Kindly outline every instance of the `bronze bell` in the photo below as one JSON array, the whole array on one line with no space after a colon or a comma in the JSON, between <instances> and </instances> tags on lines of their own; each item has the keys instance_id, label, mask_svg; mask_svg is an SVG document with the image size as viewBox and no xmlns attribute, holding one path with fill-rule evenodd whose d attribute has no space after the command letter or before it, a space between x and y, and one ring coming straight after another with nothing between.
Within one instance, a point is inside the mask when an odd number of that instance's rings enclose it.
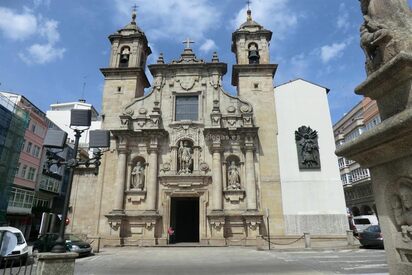
<instances>
[{"instance_id":1,"label":"bronze bell","mask_svg":"<svg viewBox=\"0 0 412 275\"><path fill-rule=\"evenodd\" d=\"M257 50L251 50L249 53L249 63L252 64L259 64L259 60L260 58L259 54Z\"/></svg>"},{"instance_id":2,"label":"bronze bell","mask_svg":"<svg viewBox=\"0 0 412 275\"><path fill-rule=\"evenodd\" d=\"M129 60L129 55L127 54L122 54L121 57L121 62L123 63L127 63Z\"/></svg>"}]
</instances>

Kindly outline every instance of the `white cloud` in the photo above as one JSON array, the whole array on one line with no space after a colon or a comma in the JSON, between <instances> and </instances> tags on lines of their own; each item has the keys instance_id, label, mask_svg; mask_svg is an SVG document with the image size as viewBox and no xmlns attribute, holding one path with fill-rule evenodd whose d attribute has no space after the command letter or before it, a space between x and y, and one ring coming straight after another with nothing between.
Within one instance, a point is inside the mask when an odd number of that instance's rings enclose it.
<instances>
[{"instance_id":1,"label":"white cloud","mask_svg":"<svg viewBox=\"0 0 412 275\"><path fill-rule=\"evenodd\" d=\"M205 53L210 52L212 50L217 49L217 46L215 42L214 41L210 39L206 39L206 41L200 46L200 50L204 52Z\"/></svg>"},{"instance_id":2,"label":"white cloud","mask_svg":"<svg viewBox=\"0 0 412 275\"><path fill-rule=\"evenodd\" d=\"M51 0L33 0L34 7L36 8L42 5L45 5L43 6L49 7L51 2Z\"/></svg>"},{"instance_id":3,"label":"white cloud","mask_svg":"<svg viewBox=\"0 0 412 275\"><path fill-rule=\"evenodd\" d=\"M58 59L62 59L64 54L66 50L65 48L55 48L53 44L48 43L46 44L34 44L28 48L26 50L27 54L19 53L19 57L27 64L44 64Z\"/></svg>"},{"instance_id":4,"label":"white cloud","mask_svg":"<svg viewBox=\"0 0 412 275\"><path fill-rule=\"evenodd\" d=\"M24 40L34 35L37 31L38 25L36 17L34 15L27 11L23 13L19 14L10 9L0 7L0 30L6 38L13 40Z\"/></svg>"},{"instance_id":5,"label":"white cloud","mask_svg":"<svg viewBox=\"0 0 412 275\"><path fill-rule=\"evenodd\" d=\"M326 45L321 47L320 56L322 60L323 63L327 63L331 60L341 56L343 54L343 50L347 47L347 44L343 42L344 43L334 43L331 45Z\"/></svg>"},{"instance_id":6,"label":"white cloud","mask_svg":"<svg viewBox=\"0 0 412 275\"><path fill-rule=\"evenodd\" d=\"M289 30L297 25L298 19L298 15L293 10L288 7L289 0L273 0L269 1L265 0L254 0L250 6L252 13L252 19L260 24L267 29L274 30L274 37L282 39L286 35ZM235 29L239 28L240 25L246 21L246 16L247 6L246 6L240 10L235 17L231 22L232 27Z\"/></svg>"},{"instance_id":7,"label":"white cloud","mask_svg":"<svg viewBox=\"0 0 412 275\"><path fill-rule=\"evenodd\" d=\"M339 30L340 29L341 29L345 31L349 29L350 25L349 20L349 14L344 3L341 3L339 7L339 14L337 18L336 24Z\"/></svg>"},{"instance_id":8,"label":"white cloud","mask_svg":"<svg viewBox=\"0 0 412 275\"><path fill-rule=\"evenodd\" d=\"M0 32L3 32L4 37L13 41L16 40L24 41L33 38L38 39L39 37L45 39L46 43L34 43L23 51L20 51L18 55L26 64L44 64L58 59L62 59L66 49L56 47L56 43L60 40L60 35L58 31L58 22L51 19L44 18L40 15L35 16L31 10L24 8L24 12L20 14L10 9L0 7ZM43 4L46 5L50 4L50 1L42 0L44 1L34 1L34 6Z\"/></svg>"},{"instance_id":9,"label":"white cloud","mask_svg":"<svg viewBox=\"0 0 412 275\"><path fill-rule=\"evenodd\" d=\"M167 1L161 0L152 0L150 1L143 1L139 2L139 7L137 11L137 24L144 29L151 40L156 40L164 38L182 41L187 37L198 41L204 39L206 32L214 28L218 28L220 23L220 13L213 4L206 0L194 0L190 1L184 0L171 0ZM130 18L131 12L131 6L136 2L133 0L115 0L115 7L117 11L116 24L126 24L125 18ZM144 16L139 16L139 14L144 14Z\"/></svg>"}]
</instances>

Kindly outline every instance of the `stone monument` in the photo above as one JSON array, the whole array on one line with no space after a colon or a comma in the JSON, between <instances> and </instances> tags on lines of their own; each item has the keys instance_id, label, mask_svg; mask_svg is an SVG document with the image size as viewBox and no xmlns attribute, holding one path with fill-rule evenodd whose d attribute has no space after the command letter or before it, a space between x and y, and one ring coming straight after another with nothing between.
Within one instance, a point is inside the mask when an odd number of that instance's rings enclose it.
<instances>
[{"instance_id":1,"label":"stone monument","mask_svg":"<svg viewBox=\"0 0 412 275\"><path fill-rule=\"evenodd\" d=\"M412 274L412 155L412 13L406 0L361 0L361 8L365 20L361 27L361 44L366 56L366 63L367 79L356 88L356 93L376 100L383 121L380 125L338 149L336 154L357 161L364 167L369 168L373 179L373 189L380 222L384 237L384 243L387 254L390 274Z\"/></svg>"}]
</instances>

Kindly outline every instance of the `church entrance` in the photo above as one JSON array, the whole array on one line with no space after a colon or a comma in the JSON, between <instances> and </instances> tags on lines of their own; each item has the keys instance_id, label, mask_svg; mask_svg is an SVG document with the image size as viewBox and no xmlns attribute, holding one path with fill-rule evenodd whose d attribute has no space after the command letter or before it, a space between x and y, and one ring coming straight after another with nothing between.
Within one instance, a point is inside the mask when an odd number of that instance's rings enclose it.
<instances>
[{"instance_id":1,"label":"church entrance","mask_svg":"<svg viewBox=\"0 0 412 275\"><path fill-rule=\"evenodd\" d=\"M170 243L189 242L199 242L199 197L171 197L171 219L170 225L174 231L174 235L170 239Z\"/></svg>"}]
</instances>

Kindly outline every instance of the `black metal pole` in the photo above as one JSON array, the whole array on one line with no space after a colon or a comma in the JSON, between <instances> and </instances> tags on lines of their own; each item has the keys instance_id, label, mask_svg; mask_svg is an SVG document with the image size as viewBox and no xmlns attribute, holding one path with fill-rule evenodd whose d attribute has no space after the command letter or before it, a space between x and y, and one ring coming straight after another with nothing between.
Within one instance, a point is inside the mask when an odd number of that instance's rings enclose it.
<instances>
[{"instance_id":1,"label":"black metal pole","mask_svg":"<svg viewBox=\"0 0 412 275\"><path fill-rule=\"evenodd\" d=\"M51 252L56 253L66 253L66 246L64 237L66 224L65 224L67 216L70 199L71 192L73 179L74 175L74 169L76 165L77 161L77 154L79 142L83 130L74 129L75 133L74 155L73 159L68 162L67 167L70 171L68 182L67 191L65 197L61 222L59 230L59 235L57 240L51 251Z\"/></svg>"},{"instance_id":2,"label":"black metal pole","mask_svg":"<svg viewBox=\"0 0 412 275\"><path fill-rule=\"evenodd\" d=\"M269 216L270 215L267 215L267 219L268 233L268 249L271 250L271 246L270 231Z\"/></svg>"}]
</instances>

